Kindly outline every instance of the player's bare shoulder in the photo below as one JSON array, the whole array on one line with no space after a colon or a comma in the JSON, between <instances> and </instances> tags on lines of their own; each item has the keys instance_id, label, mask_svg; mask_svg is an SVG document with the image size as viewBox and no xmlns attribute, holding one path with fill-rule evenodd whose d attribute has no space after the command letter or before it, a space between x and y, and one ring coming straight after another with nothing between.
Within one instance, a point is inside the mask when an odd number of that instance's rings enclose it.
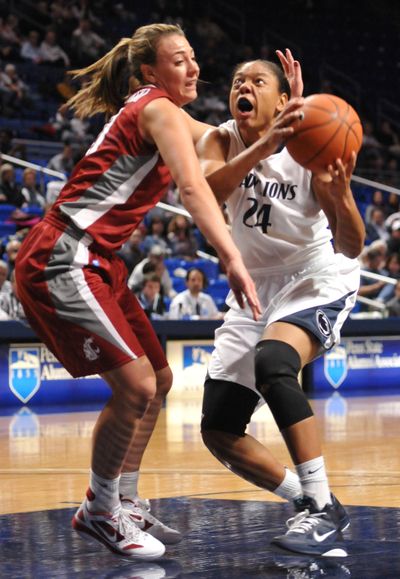
<instances>
[{"instance_id":1,"label":"player's bare shoulder","mask_svg":"<svg viewBox=\"0 0 400 579\"><path fill-rule=\"evenodd\" d=\"M227 160L230 143L230 135L227 129L223 127L209 127L207 131L203 135L196 145L196 150L200 158L209 158L210 156Z\"/></svg>"}]
</instances>

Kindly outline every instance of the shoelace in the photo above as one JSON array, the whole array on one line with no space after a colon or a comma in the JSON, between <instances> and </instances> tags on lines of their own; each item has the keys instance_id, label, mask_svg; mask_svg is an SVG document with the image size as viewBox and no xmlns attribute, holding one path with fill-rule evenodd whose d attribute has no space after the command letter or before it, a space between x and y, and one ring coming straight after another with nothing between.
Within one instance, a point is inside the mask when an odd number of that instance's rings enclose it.
<instances>
[{"instance_id":1,"label":"shoelace","mask_svg":"<svg viewBox=\"0 0 400 579\"><path fill-rule=\"evenodd\" d=\"M134 501L133 501L135 505L136 506L148 512L150 512L151 508L149 499L144 499L137 497L136 497Z\"/></svg>"},{"instance_id":2,"label":"shoelace","mask_svg":"<svg viewBox=\"0 0 400 579\"><path fill-rule=\"evenodd\" d=\"M321 517L326 514L324 512L311 514L306 508L306 510L289 519L286 524L290 532L305 533L312 529L314 527L319 524Z\"/></svg>"},{"instance_id":3,"label":"shoelace","mask_svg":"<svg viewBox=\"0 0 400 579\"><path fill-rule=\"evenodd\" d=\"M117 523L120 531L123 536L127 539L138 541L139 539L142 543L145 538L146 534L141 531L136 525L132 523L128 513L122 509L121 509L118 516L113 518L113 520L117 519Z\"/></svg>"}]
</instances>

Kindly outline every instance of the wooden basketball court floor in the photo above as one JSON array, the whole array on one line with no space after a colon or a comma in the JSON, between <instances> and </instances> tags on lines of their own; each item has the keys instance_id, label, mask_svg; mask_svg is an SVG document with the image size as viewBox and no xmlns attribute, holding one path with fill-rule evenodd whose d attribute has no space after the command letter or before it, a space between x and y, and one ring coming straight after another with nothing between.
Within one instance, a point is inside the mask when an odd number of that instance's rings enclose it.
<instances>
[{"instance_id":1,"label":"wooden basketball court floor","mask_svg":"<svg viewBox=\"0 0 400 579\"><path fill-rule=\"evenodd\" d=\"M91 435L98 409L76 412L60 408L56 411L23 407L0 416L0 577L6 579L106 578L157 579L174 577L212 579L283 578L300 579L315 578L400 579L400 399L399 395L345 397L336 391L331 397L312 401L318 419L332 491L348 509L352 522L344 537L349 553L347 558L316 558L283 556L273 552L269 544L272 537L284 530L286 519L292 515L291 505L233 475L216 461L202 444L199 432L201 401L199 395L170 395L145 456L140 481L140 495L152 499L152 512L169 525L179 529L185 536L180 544L168 547L163 558L154 562L133 562L118 558L100 545L82 540L70 527L71 516L81 501L87 486ZM257 413L249 432L263 442L286 464L291 464L284 444L268 410L264 408Z\"/></svg>"}]
</instances>

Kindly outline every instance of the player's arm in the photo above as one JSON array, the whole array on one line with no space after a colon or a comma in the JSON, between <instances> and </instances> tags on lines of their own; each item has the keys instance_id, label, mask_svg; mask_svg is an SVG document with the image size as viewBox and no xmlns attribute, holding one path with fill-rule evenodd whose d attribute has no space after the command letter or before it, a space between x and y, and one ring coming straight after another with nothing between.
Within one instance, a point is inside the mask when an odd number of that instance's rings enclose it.
<instances>
[{"instance_id":1,"label":"player's arm","mask_svg":"<svg viewBox=\"0 0 400 579\"><path fill-rule=\"evenodd\" d=\"M181 108L180 110L185 119L191 133L194 144L196 145L206 132L211 129L214 129L215 127L206 123L199 121L195 119L185 111Z\"/></svg>"},{"instance_id":2,"label":"player's arm","mask_svg":"<svg viewBox=\"0 0 400 579\"><path fill-rule=\"evenodd\" d=\"M354 152L350 161L347 165L343 165L342 161L338 158L335 168L331 166L328 168L329 174L321 176L313 175L312 182L313 190L322 209L326 215L333 235L335 250L350 258L357 258L363 249L365 240L365 226L354 199L350 185L351 176L355 166L356 156Z\"/></svg>"},{"instance_id":3,"label":"player's arm","mask_svg":"<svg viewBox=\"0 0 400 579\"><path fill-rule=\"evenodd\" d=\"M245 268L239 251L235 245L227 229L224 218L215 198L201 170L195 150L189 125L183 118L180 110L168 99L161 98L152 101L143 108L139 120L139 127L142 134L146 139L155 143L179 190L182 202L193 218L199 228L217 252L226 267L230 285L240 306L244 306L243 293L246 297L256 319L259 315L260 307L254 284Z\"/></svg>"},{"instance_id":4,"label":"player's arm","mask_svg":"<svg viewBox=\"0 0 400 579\"><path fill-rule=\"evenodd\" d=\"M293 99L285 107L265 133L257 141L233 158L227 162L229 146L229 133L221 127L207 131L196 145L196 151L199 157L201 166L209 184L220 204L224 203L246 176L259 162L275 152L280 144L293 133L292 123L301 115L299 110L303 103L303 99Z\"/></svg>"}]
</instances>

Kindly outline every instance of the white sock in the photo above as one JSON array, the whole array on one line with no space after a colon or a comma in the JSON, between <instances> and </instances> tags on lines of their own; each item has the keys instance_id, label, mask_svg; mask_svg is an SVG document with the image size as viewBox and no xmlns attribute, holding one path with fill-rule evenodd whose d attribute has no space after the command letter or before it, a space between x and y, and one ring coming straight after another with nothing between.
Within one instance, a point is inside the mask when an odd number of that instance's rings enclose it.
<instances>
[{"instance_id":1,"label":"white sock","mask_svg":"<svg viewBox=\"0 0 400 579\"><path fill-rule=\"evenodd\" d=\"M327 477L324 461L324 458L321 456L305 462L296 466L296 470L299 477L303 492L303 494L314 499L319 509L322 510L325 505L332 502Z\"/></svg>"},{"instance_id":2,"label":"white sock","mask_svg":"<svg viewBox=\"0 0 400 579\"><path fill-rule=\"evenodd\" d=\"M285 476L281 484L272 492L276 495L287 500L292 500L303 495L302 487L298 475L294 473L289 469L285 466Z\"/></svg>"},{"instance_id":3,"label":"white sock","mask_svg":"<svg viewBox=\"0 0 400 579\"><path fill-rule=\"evenodd\" d=\"M98 512L107 512L112 514L120 504L119 493L119 484L120 476L114 479L106 479L99 476L91 470L90 473L90 489L87 495L89 511Z\"/></svg>"},{"instance_id":4,"label":"white sock","mask_svg":"<svg viewBox=\"0 0 400 579\"><path fill-rule=\"evenodd\" d=\"M128 499L133 500L138 496L138 484L139 470L134 472L125 472L121 473L120 481L119 486L119 492L120 496Z\"/></svg>"}]
</instances>

